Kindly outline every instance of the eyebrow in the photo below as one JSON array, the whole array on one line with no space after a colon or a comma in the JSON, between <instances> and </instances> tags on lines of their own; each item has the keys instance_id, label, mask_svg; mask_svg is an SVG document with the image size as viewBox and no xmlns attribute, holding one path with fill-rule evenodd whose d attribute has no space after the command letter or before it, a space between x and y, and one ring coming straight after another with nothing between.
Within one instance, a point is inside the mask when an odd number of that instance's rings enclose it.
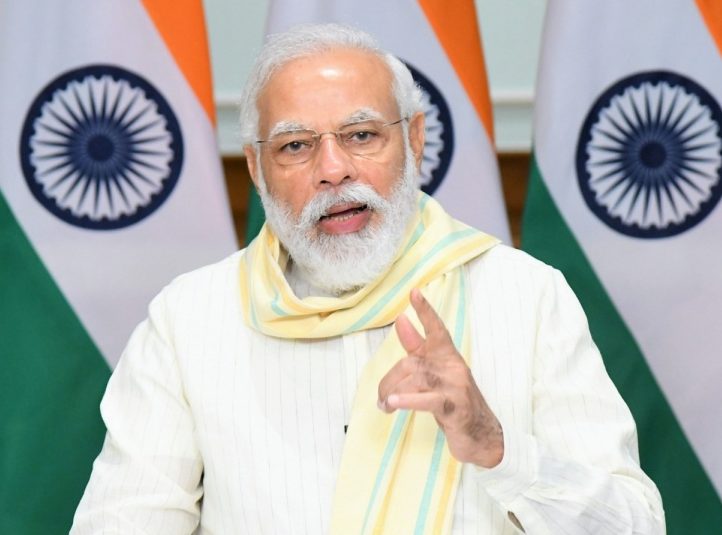
<instances>
[{"instance_id":1,"label":"eyebrow","mask_svg":"<svg viewBox=\"0 0 722 535\"><path fill-rule=\"evenodd\" d=\"M282 134L306 130L311 130L310 128L295 121L288 121L284 120L276 123L271 129L268 135L269 139L270 138L277 135Z\"/></svg>"},{"instance_id":2,"label":"eyebrow","mask_svg":"<svg viewBox=\"0 0 722 535\"><path fill-rule=\"evenodd\" d=\"M382 114L375 110L371 108L361 108L349 116L346 120L341 123L344 125L349 125L361 122L372 120L382 120L383 118Z\"/></svg>"},{"instance_id":3,"label":"eyebrow","mask_svg":"<svg viewBox=\"0 0 722 535\"><path fill-rule=\"evenodd\" d=\"M316 131L312 128L296 121L282 120L273 125L268 135L268 139L277 135L291 133L301 131ZM354 112L341 122L341 127L355 124L371 120L383 120L382 114L372 108L362 108Z\"/></svg>"}]
</instances>

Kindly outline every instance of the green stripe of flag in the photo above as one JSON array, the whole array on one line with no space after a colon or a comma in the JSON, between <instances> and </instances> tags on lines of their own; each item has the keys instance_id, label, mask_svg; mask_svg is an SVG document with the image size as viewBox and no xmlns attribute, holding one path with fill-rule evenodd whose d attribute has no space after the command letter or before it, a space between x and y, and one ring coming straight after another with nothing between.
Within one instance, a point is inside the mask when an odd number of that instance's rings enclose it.
<instances>
[{"instance_id":1,"label":"green stripe of flag","mask_svg":"<svg viewBox=\"0 0 722 535\"><path fill-rule=\"evenodd\" d=\"M247 225L245 239L245 244L248 245L258 234L265 221L265 213L258 192L252 183L249 187Z\"/></svg>"},{"instance_id":2,"label":"green stripe of flag","mask_svg":"<svg viewBox=\"0 0 722 535\"><path fill-rule=\"evenodd\" d=\"M553 265L562 271L578 297L588 317L592 334L603 356L608 372L631 409L638 427L640 452L642 467L657 485L662 495L667 518L667 530L669 534L715 533L722 525L722 504L704 470L692 449L662 392L656 382L638 345L608 296L581 248L563 219L548 191L535 161L533 160L522 228L522 248L538 258Z\"/></svg>"},{"instance_id":3,"label":"green stripe of flag","mask_svg":"<svg viewBox=\"0 0 722 535\"><path fill-rule=\"evenodd\" d=\"M106 363L61 293L12 214L3 196L0 193L0 296L0 350L2 366L0 383L0 533L51 535L68 533L75 509L89 477L93 459L99 451L104 434L104 427L99 414L99 403L110 373Z\"/></svg>"}]
</instances>

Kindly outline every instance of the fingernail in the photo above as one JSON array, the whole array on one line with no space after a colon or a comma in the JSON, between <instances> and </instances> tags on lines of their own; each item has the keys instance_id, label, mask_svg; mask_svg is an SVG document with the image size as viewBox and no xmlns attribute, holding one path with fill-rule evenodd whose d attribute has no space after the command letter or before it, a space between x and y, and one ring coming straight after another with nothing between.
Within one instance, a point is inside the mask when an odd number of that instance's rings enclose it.
<instances>
[{"instance_id":1,"label":"fingernail","mask_svg":"<svg viewBox=\"0 0 722 535\"><path fill-rule=\"evenodd\" d=\"M383 400L379 399L377 401L377 406L381 411L386 412L386 404Z\"/></svg>"},{"instance_id":2,"label":"fingernail","mask_svg":"<svg viewBox=\"0 0 722 535\"><path fill-rule=\"evenodd\" d=\"M392 394L393 395L389 395L386 401L386 403L387 407L391 406L389 407L395 408L399 400L399 399L398 395Z\"/></svg>"}]
</instances>

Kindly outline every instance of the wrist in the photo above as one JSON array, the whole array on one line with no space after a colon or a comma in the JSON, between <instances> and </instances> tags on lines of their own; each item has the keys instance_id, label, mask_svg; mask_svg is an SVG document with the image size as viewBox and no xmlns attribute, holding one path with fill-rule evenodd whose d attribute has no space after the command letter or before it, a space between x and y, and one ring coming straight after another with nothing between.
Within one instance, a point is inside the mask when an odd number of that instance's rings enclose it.
<instances>
[{"instance_id":1,"label":"wrist","mask_svg":"<svg viewBox=\"0 0 722 535\"><path fill-rule=\"evenodd\" d=\"M504 446L503 431L499 425L497 430L485 437L483 447L477 448L479 453L471 462L477 466L489 469L496 467L502 462L504 455Z\"/></svg>"}]
</instances>

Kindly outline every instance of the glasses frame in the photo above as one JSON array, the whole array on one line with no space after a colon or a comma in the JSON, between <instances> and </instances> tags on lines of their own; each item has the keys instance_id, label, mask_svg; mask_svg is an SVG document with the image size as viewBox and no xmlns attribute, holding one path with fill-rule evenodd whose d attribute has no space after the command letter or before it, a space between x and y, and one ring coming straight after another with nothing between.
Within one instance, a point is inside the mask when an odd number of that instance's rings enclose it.
<instances>
[{"instance_id":1,"label":"glasses frame","mask_svg":"<svg viewBox=\"0 0 722 535\"><path fill-rule=\"evenodd\" d=\"M340 136L344 133L340 130L332 130L319 133L312 129L301 129L297 132L312 132L311 136L314 140L314 148L308 159L302 161L286 164L279 164L284 166L303 164L313 159L317 153L322 137L329 134L333 135L339 147L347 153L356 156L360 156L347 150L342 142ZM384 128L396 125L408 120L408 117L402 117L397 120L382 124L379 128ZM374 119L369 119L355 123L351 123L342 127L343 128L353 127L357 124L362 124L366 122L374 121ZM263 140L256 140L255 143L261 145L272 142L275 139L273 137ZM380 152L383 148L378 151L368 154L371 155ZM275 136L286 134L287 133L283 132ZM289 133L294 133L294 131L290 131Z\"/></svg>"}]
</instances>

